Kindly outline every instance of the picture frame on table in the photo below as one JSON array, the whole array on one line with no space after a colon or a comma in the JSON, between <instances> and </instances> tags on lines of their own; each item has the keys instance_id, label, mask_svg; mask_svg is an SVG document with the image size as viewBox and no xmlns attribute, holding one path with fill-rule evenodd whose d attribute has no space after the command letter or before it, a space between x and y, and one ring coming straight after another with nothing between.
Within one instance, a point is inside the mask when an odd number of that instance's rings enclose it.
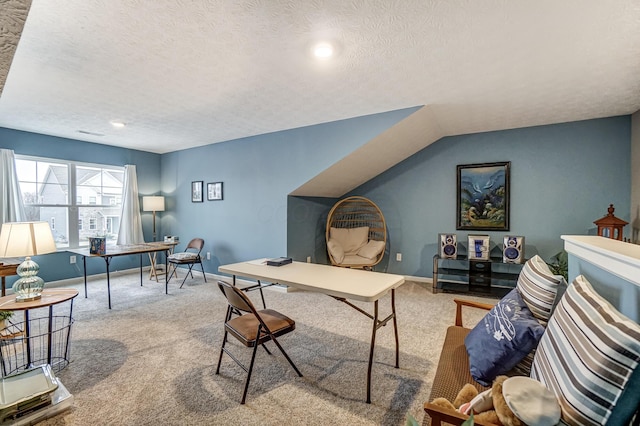
<instances>
[{"instance_id":1,"label":"picture frame on table","mask_svg":"<svg viewBox=\"0 0 640 426\"><path fill-rule=\"evenodd\" d=\"M208 183L207 186L207 200L212 201L223 200L223 182L214 182L212 183Z\"/></svg>"},{"instance_id":2,"label":"picture frame on table","mask_svg":"<svg viewBox=\"0 0 640 426\"><path fill-rule=\"evenodd\" d=\"M191 186L191 194L192 202L203 202L203 181L192 181Z\"/></svg>"},{"instance_id":3,"label":"picture frame on table","mask_svg":"<svg viewBox=\"0 0 640 426\"><path fill-rule=\"evenodd\" d=\"M494 162L463 165L457 165L456 230L497 231L509 231L510 169L510 162Z\"/></svg>"}]
</instances>

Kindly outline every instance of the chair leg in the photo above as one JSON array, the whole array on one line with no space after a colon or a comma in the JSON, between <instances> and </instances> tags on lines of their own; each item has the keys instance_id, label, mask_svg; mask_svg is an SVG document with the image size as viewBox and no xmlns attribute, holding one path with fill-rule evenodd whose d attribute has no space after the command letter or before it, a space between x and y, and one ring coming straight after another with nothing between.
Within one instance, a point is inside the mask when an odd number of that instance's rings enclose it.
<instances>
[{"instance_id":1,"label":"chair leg","mask_svg":"<svg viewBox=\"0 0 640 426\"><path fill-rule=\"evenodd\" d=\"M171 263L170 262L168 268L172 269L172 271L170 275L168 276L167 281L167 282L171 280L171 278L175 275L177 279L177 275L176 271L177 267Z\"/></svg>"},{"instance_id":2,"label":"chair leg","mask_svg":"<svg viewBox=\"0 0 640 426\"><path fill-rule=\"evenodd\" d=\"M188 277L190 273L193 280L193 277L192 270L193 264L189 264L189 269L187 273L186 272L185 277L182 282L180 288L182 288L185 282Z\"/></svg>"},{"instance_id":3,"label":"chair leg","mask_svg":"<svg viewBox=\"0 0 640 426\"><path fill-rule=\"evenodd\" d=\"M292 367L298 375L299 377L303 376L296 366L274 336L272 334L271 339L276 345Z\"/></svg>"},{"instance_id":4,"label":"chair leg","mask_svg":"<svg viewBox=\"0 0 640 426\"><path fill-rule=\"evenodd\" d=\"M241 402L241 404L245 404L246 397L248 390L249 385L253 367L255 359L257 352L258 345L257 342L254 346L254 348L250 364L244 389L243 396Z\"/></svg>"},{"instance_id":5,"label":"chair leg","mask_svg":"<svg viewBox=\"0 0 640 426\"><path fill-rule=\"evenodd\" d=\"M262 346L269 355L273 355L272 354L269 350L265 344L260 345Z\"/></svg>"},{"instance_id":6,"label":"chair leg","mask_svg":"<svg viewBox=\"0 0 640 426\"><path fill-rule=\"evenodd\" d=\"M222 345L220 351L218 363L217 368L215 374L218 375L220 370L221 362L223 356L225 345L227 341L227 335L228 333L225 329Z\"/></svg>"},{"instance_id":7,"label":"chair leg","mask_svg":"<svg viewBox=\"0 0 640 426\"><path fill-rule=\"evenodd\" d=\"M206 278L206 274L205 274L202 262L199 262L200 264L203 275L203 276L205 283L207 282Z\"/></svg>"}]
</instances>

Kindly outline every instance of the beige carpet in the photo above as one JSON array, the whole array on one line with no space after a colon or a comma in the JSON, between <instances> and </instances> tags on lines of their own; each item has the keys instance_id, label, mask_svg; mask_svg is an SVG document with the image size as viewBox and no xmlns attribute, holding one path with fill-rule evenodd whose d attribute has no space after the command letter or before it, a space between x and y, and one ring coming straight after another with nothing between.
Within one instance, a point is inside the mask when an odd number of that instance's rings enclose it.
<instances>
[{"instance_id":1,"label":"beige carpet","mask_svg":"<svg viewBox=\"0 0 640 426\"><path fill-rule=\"evenodd\" d=\"M72 330L71 363L57 374L74 397L73 408L42 423L46 425L221 425L225 424L252 425L403 425L408 412L420 422L424 419L422 404L428 396L445 329L454 319L453 294L433 294L422 285L407 283L397 290L397 305L400 336L400 369L394 368L394 342L392 325L379 329L373 370L372 403L366 405L366 373L371 327L370 319L328 296L304 292L265 291L268 307L281 311L296 320L295 332L281 338L281 342L305 377L298 377L270 342L273 356L259 350L246 405L239 405L246 373L225 355L219 376L214 374L222 337L222 325L226 304L212 276L206 284L199 273L180 290L174 281L167 296L163 284L145 280L142 287L137 274L115 273L111 278L112 309L108 310L105 279L94 280L89 283L89 297L85 299L82 285L73 285L81 291L73 306L75 322ZM247 361L251 351L233 342L237 352ZM388 314L389 296L381 300L381 316ZM258 292L251 292L251 298L259 305ZM470 322L477 321L479 314L470 314ZM360 304L370 312L371 304Z\"/></svg>"}]
</instances>

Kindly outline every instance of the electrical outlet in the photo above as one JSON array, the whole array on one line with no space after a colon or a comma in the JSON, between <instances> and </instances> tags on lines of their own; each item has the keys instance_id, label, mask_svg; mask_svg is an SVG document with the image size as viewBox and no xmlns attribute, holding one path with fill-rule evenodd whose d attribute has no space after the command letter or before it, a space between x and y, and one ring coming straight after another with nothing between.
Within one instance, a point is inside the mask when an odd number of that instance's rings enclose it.
<instances>
[{"instance_id":1,"label":"electrical outlet","mask_svg":"<svg viewBox=\"0 0 640 426\"><path fill-rule=\"evenodd\" d=\"M396 261L401 262L402 260L402 255L401 253L397 253L396 256Z\"/></svg>"},{"instance_id":2,"label":"electrical outlet","mask_svg":"<svg viewBox=\"0 0 640 426\"><path fill-rule=\"evenodd\" d=\"M71 255L69 258L70 264L75 264L76 262L76 257L75 255Z\"/></svg>"},{"instance_id":3,"label":"electrical outlet","mask_svg":"<svg viewBox=\"0 0 640 426\"><path fill-rule=\"evenodd\" d=\"M207 252L206 255L207 260L210 260L211 258L211 253L209 252Z\"/></svg>"},{"instance_id":4,"label":"electrical outlet","mask_svg":"<svg viewBox=\"0 0 640 426\"><path fill-rule=\"evenodd\" d=\"M311 256L307 256L307 263L311 263Z\"/></svg>"}]
</instances>

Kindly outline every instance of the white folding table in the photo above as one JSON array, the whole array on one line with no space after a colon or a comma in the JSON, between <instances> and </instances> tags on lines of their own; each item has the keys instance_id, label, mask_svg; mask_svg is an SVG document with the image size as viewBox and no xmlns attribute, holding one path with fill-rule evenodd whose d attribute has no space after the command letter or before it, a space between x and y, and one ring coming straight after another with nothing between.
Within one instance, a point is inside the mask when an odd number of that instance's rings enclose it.
<instances>
[{"instance_id":1,"label":"white folding table","mask_svg":"<svg viewBox=\"0 0 640 426\"><path fill-rule=\"evenodd\" d=\"M371 319L373 323L367 374L367 403L371 403L371 376L376 334L378 329L393 320L396 348L396 368L399 368L399 344L395 305L395 289L404 283L404 276L384 273L309 263L297 262L281 266L266 266L266 259L260 259L251 261L225 265L218 267L219 272L233 275L233 284L235 285L237 276L287 285L298 289L321 293L331 296L345 303ZM382 320L378 318L378 305L379 299L391 291L391 314ZM374 303L373 314L368 313L359 307L350 303L347 299Z\"/></svg>"}]
</instances>

